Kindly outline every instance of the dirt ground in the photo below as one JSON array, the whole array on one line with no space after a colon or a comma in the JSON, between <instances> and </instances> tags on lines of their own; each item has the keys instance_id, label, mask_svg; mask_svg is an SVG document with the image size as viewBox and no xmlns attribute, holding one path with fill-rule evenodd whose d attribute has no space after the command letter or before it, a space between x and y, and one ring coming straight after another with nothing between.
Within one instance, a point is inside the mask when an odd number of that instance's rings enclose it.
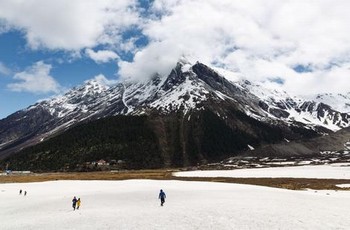
<instances>
[{"instance_id":1,"label":"dirt ground","mask_svg":"<svg viewBox=\"0 0 350 230\"><path fill-rule=\"evenodd\" d=\"M247 184L265 186L296 190L310 189L321 190L350 190L350 188L340 188L335 185L340 184L350 184L350 180L338 179L319 179L297 178L216 178L201 178L195 177L181 178L172 176L172 172L177 170L138 170L139 171L97 172L85 172L63 173L39 173L41 174L34 173L22 175L12 175L0 176L0 183L16 183L35 182L59 180L116 180L139 179L148 179L171 180L196 181L202 181L221 182L230 183Z\"/></svg>"}]
</instances>

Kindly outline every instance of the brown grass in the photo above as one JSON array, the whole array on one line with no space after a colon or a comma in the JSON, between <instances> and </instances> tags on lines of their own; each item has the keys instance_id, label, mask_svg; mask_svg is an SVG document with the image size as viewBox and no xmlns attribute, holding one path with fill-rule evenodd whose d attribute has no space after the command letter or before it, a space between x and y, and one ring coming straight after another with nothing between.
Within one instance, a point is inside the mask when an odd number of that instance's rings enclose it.
<instances>
[{"instance_id":1,"label":"brown grass","mask_svg":"<svg viewBox=\"0 0 350 230\"><path fill-rule=\"evenodd\" d=\"M138 170L140 171L135 171L107 172L89 172L55 173L41 173L39 174L35 173L24 175L14 175L0 176L0 183L14 183L37 182L57 180L116 180L139 179L167 179L167 177L171 176L171 172L163 170Z\"/></svg>"},{"instance_id":2,"label":"brown grass","mask_svg":"<svg viewBox=\"0 0 350 230\"><path fill-rule=\"evenodd\" d=\"M317 190L350 190L349 188L340 188L335 185L340 184L350 184L350 180L336 179L319 179L297 178L184 178L181 180L200 181L222 182L229 183L247 184L254 185L265 186L279 188L294 190L312 189Z\"/></svg>"},{"instance_id":3,"label":"brown grass","mask_svg":"<svg viewBox=\"0 0 350 230\"><path fill-rule=\"evenodd\" d=\"M247 184L265 186L288 189L294 190L311 189L320 190L324 189L331 190L350 190L349 188L340 188L335 186L338 184L350 184L350 180L338 179L318 179L296 178L201 178L195 177L181 178L172 176L172 170L139 170L135 171L105 172L86 172L64 173L48 173L21 175L14 175L0 176L0 183L13 183L36 182L59 180L116 180L139 179L177 180L188 181L200 181L219 182L230 183Z\"/></svg>"}]
</instances>

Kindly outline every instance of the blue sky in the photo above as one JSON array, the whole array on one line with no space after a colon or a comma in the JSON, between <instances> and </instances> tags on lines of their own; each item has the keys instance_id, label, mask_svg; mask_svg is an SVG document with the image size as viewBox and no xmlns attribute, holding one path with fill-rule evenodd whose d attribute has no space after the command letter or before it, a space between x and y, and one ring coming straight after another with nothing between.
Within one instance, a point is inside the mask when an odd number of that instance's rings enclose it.
<instances>
[{"instance_id":1,"label":"blue sky","mask_svg":"<svg viewBox=\"0 0 350 230\"><path fill-rule=\"evenodd\" d=\"M97 63L89 57L84 56L77 58L72 56L70 52L44 49L32 50L28 47L22 33L19 31L13 30L6 33L0 34L0 58L2 65L6 67L7 71L0 73L0 119L18 110L25 108L39 100L63 92L67 89L81 84L86 80L90 79L99 74L103 74L107 78L116 78L118 68L117 61L113 60L105 63ZM52 66L50 74L60 86L57 90L50 89L41 92L36 90L24 89L17 92L9 87L11 83L18 82L12 78L17 73L27 71L31 66L39 61ZM125 56L126 59L131 57Z\"/></svg>"},{"instance_id":2,"label":"blue sky","mask_svg":"<svg viewBox=\"0 0 350 230\"><path fill-rule=\"evenodd\" d=\"M24 28L17 28L14 26L7 26L6 30L0 33L0 68L0 92L0 119L18 110L25 108L39 100L45 99L57 94L63 93L68 89L81 84L85 81L93 78L98 75L102 74L109 79L118 79L118 60L132 61L134 54L132 50L124 49L118 49L109 43L103 44L96 43L89 46L82 45L77 48L53 47L48 47L44 44L38 45L41 47L33 47L29 42L27 36L28 31ZM15 77L17 73L31 72L36 63L40 63L45 66L50 66L50 70L48 74L56 83L55 87L48 87L42 90L36 88L29 85L18 88L10 87L14 85L22 82ZM147 37L143 36L139 28L132 23L118 35L125 42L134 38L132 49L143 47L148 43ZM138 11L146 16L150 1L141 0L133 4L138 5ZM98 60L98 57L91 57L90 53L95 54L100 50L110 52L114 55L110 58ZM35 1L32 6L35 7Z\"/></svg>"},{"instance_id":3,"label":"blue sky","mask_svg":"<svg viewBox=\"0 0 350 230\"><path fill-rule=\"evenodd\" d=\"M347 11L350 7L350 1L340 0L335 4L330 0L281 1L235 0L208 1L194 0L73 0L21 0L17 1L3 0L0 3L0 119L20 109L26 108L39 100L59 94L98 75L114 80L119 79L143 80L157 72L165 76L182 56L193 62L200 61L208 65L226 68L239 76L253 81L268 82L293 94L332 92L349 92L350 62L350 16Z\"/></svg>"}]
</instances>

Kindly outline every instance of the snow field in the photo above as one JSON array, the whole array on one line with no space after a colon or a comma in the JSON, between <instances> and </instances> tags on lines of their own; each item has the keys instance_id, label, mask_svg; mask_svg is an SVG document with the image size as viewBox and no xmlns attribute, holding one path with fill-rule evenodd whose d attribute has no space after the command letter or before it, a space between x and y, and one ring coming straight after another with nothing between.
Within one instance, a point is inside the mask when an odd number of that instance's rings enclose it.
<instances>
[{"instance_id":1,"label":"snow field","mask_svg":"<svg viewBox=\"0 0 350 230\"><path fill-rule=\"evenodd\" d=\"M125 181L57 181L36 183L12 184L0 184L0 217L1 229L117 229L238 229L347 229L350 224L348 213L350 205L350 192L320 191L293 191L257 186L207 182L164 181L152 180L127 180ZM81 209L74 212L71 207L71 201L74 195L81 198L82 202ZM158 198L159 189L163 189L167 196L165 206L161 208ZM28 190L28 196L18 195L19 189Z\"/></svg>"},{"instance_id":2,"label":"snow field","mask_svg":"<svg viewBox=\"0 0 350 230\"><path fill-rule=\"evenodd\" d=\"M224 170L217 170L195 171L178 172L173 174L174 176L181 177L225 177L248 178L307 178L330 179L350 179L350 169L349 165L343 164L336 164L332 165L327 165L305 166L283 167L260 168L254 169L246 169Z\"/></svg>"}]
</instances>

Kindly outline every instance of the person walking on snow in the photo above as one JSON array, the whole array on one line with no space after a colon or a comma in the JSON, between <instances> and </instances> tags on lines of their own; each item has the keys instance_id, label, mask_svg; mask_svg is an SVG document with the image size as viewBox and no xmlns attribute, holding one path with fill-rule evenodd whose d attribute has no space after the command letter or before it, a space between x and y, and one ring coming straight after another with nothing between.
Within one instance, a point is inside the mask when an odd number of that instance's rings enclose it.
<instances>
[{"instance_id":1,"label":"person walking on snow","mask_svg":"<svg viewBox=\"0 0 350 230\"><path fill-rule=\"evenodd\" d=\"M19 194L20 196L22 193L22 189L20 189Z\"/></svg>"},{"instance_id":2,"label":"person walking on snow","mask_svg":"<svg viewBox=\"0 0 350 230\"><path fill-rule=\"evenodd\" d=\"M80 198L78 198L77 203L77 209L78 211L81 204L81 202Z\"/></svg>"},{"instance_id":3,"label":"person walking on snow","mask_svg":"<svg viewBox=\"0 0 350 230\"><path fill-rule=\"evenodd\" d=\"M76 208L77 200L75 196L74 197L72 201L72 205L74 211Z\"/></svg>"},{"instance_id":4,"label":"person walking on snow","mask_svg":"<svg viewBox=\"0 0 350 230\"><path fill-rule=\"evenodd\" d=\"M162 189L161 189L159 194L159 198L161 201L161 205L162 207L165 201L166 195Z\"/></svg>"}]
</instances>

